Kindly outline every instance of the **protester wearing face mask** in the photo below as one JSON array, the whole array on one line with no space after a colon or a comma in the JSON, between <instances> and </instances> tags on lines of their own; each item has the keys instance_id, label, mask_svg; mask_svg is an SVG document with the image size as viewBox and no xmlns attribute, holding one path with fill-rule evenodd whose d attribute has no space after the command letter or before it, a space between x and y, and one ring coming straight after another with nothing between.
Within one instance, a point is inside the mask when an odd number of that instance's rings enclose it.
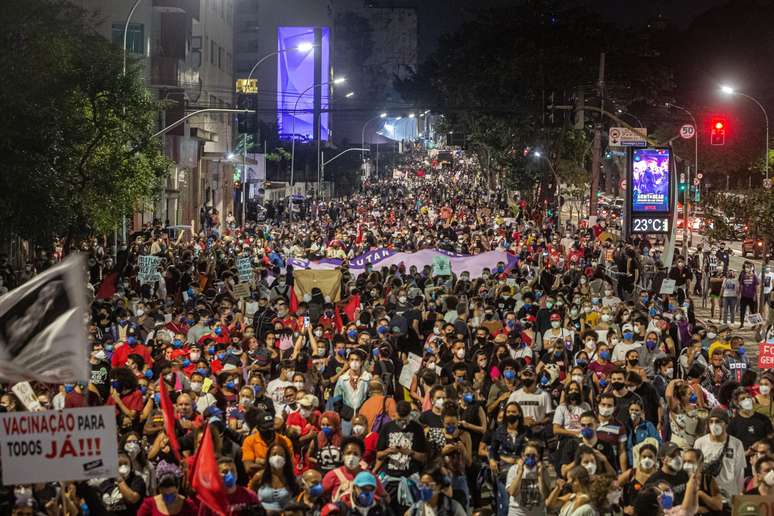
<instances>
[{"instance_id":1,"label":"protester wearing face mask","mask_svg":"<svg viewBox=\"0 0 774 516\"><path fill-rule=\"evenodd\" d=\"M526 438L527 430L524 424L524 419L520 405L516 402L508 402L504 410L502 424L497 427L492 436L488 452L488 458L489 466L497 482L497 494L496 492L498 514L507 514L510 502L505 483L508 470L519 460L522 444Z\"/></svg>"},{"instance_id":2,"label":"protester wearing face mask","mask_svg":"<svg viewBox=\"0 0 774 516\"><path fill-rule=\"evenodd\" d=\"M340 416L335 412L331 411L327 411L322 414L320 418L320 430L315 438L311 442L306 455L306 463L325 474L341 465L342 461L342 452L341 445L342 441Z\"/></svg>"},{"instance_id":3,"label":"protester wearing face mask","mask_svg":"<svg viewBox=\"0 0 774 516\"><path fill-rule=\"evenodd\" d=\"M250 482L251 487L256 491L261 503L262 508L269 513L276 512L281 512L284 508L300 491L293 470L292 454L285 446L276 443L269 448L266 463L262 471L255 475Z\"/></svg>"},{"instance_id":4,"label":"protester wearing face mask","mask_svg":"<svg viewBox=\"0 0 774 516\"><path fill-rule=\"evenodd\" d=\"M763 373L758 384L758 392L754 398L754 411L767 417L771 420L774 420L774 403L771 391L774 384L774 379L770 373ZM774 309L771 310L774 314Z\"/></svg>"},{"instance_id":5,"label":"protester wearing face mask","mask_svg":"<svg viewBox=\"0 0 774 516\"><path fill-rule=\"evenodd\" d=\"M686 487L691 476L683 469L683 461L681 449L673 443L664 443L659 450L659 456L661 463L661 469L653 474L648 480L647 486L657 485L662 482L671 486L671 492L675 506L681 504L686 493Z\"/></svg>"},{"instance_id":6,"label":"protester wearing face mask","mask_svg":"<svg viewBox=\"0 0 774 516\"><path fill-rule=\"evenodd\" d=\"M157 495L145 499L137 512L139 516L177 515L184 516L193 516L197 514L197 508L193 501L179 493L182 476L182 472L178 466L162 461L156 468L156 475L158 479Z\"/></svg>"},{"instance_id":7,"label":"protester wearing face mask","mask_svg":"<svg viewBox=\"0 0 774 516\"><path fill-rule=\"evenodd\" d=\"M705 458L705 463L707 468L717 472L715 477L724 499L730 501L732 496L742 494L746 464L744 446L738 438L728 434L729 418L728 411L719 407L711 410L708 421L709 425L709 434L699 437L696 441L694 447L702 451Z\"/></svg>"},{"instance_id":8,"label":"protester wearing face mask","mask_svg":"<svg viewBox=\"0 0 774 516\"><path fill-rule=\"evenodd\" d=\"M562 479L557 479L555 487L551 492L546 501L546 507L553 509L560 508L559 516L595 516L597 512L592 503L590 495L591 483L591 476L587 468L580 466L576 466L569 471L567 477L567 483ZM564 495L562 494L566 485L569 485L571 490L569 494Z\"/></svg>"},{"instance_id":9,"label":"protester wearing face mask","mask_svg":"<svg viewBox=\"0 0 774 516\"><path fill-rule=\"evenodd\" d=\"M420 477L418 486L419 498L405 514L408 516L423 516L427 514L434 514L448 516L463 516L467 514L461 504L449 496L449 480L440 469L435 469L424 472Z\"/></svg>"},{"instance_id":10,"label":"protester wearing face mask","mask_svg":"<svg viewBox=\"0 0 774 516\"><path fill-rule=\"evenodd\" d=\"M357 411L361 406L367 397L369 380L371 380L371 373L365 370L364 366L366 357L366 353L359 349L354 349L349 354L347 358L347 363L348 367L347 371L340 376L335 385L333 393L333 397L341 396L344 405L351 407L353 411Z\"/></svg>"},{"instance_id":11,"label":"protester wearing face mask","mask_svg":"<svg viewBox=\"0 0 774 516\"><path fill-rule=\"evenodd\" d=\"M365 448L361 439L356 437L343 438L341 445L342 455L342 465L337 467L326 473L323 478L322 485L325 493L329 496L331 501L335 502L339 501L346 492L357 474L368 469L364 467L363 457L364 459ZM383 498L385 494L381 482L377 480L377 495Z\"/></svg>"},{"instance_id":12,"label":"protester wearing face mask","mask_svg":"<svg viewBox=\"0 0 774 516\"><path fill-rule=\"evenodd\" d=\"M549 463L542 460L540 444L530 441L525 444L522 458L515 464L510 467L506 480L506 487L510 498L508 516L540 516L546 514L545 501L550 491L549 487L553 472L549 470L553 469Z\"/></svg>"},{"instance_id":13,"label":"protester wearing face mask","mask_svg":"<svg viewBox=\"0 0 774 516\"><path fill-rule=\"evenodd\" d=\"M391 514L391 511L386 504L383 498L377 494L377 482L375 476L366 471L360 472L353 480L351 491L345 494L342 498L336 505L339 514L343 516L360 516L364 515L373 516L386 516Z\"/></svg>"},{"instance_id":14,"label":"protester wearing face mask","mask_svg":"<svg viewBox=\"0 0 774 516\"><path fill-rule=\"evenodd\" d=\"M716 480L704 470L704 464L703 455L701 451L697 449L691 449L683 452L683 470L691 477L697 474L698 480L697 488L699 512L705 514L715 514L722 513L723 509L723 499L720 493Z\"/></svg>"},{"instance_id":15,"label":"protester wearing face mask","mask_svg":"<svg viewBox=\"0 0 774 516\"><path fill-rule=\"evenodd\" d=\"M252 407L245 415L245 422L253 432L242 442L242 457L245 470L250 476L263 467L268 458L269 447L277 443L290 451L292 456L293 447L289 438L275 431L275 417L270 413Z\"/></svg>"},{"instance_id":16,"label":"protester wearing face mask","mask_svg":"<svg viewBox=\"0 0 774 516\"><path fill-rule=\"evenodd\" d=\"M569 376L563 392L563 401L557 408L553 417L553 434L560 436L561 441L579 436L581 431L580 422L580 418L582 414L590 410L589 404L583 401L581 384L571 376Z\"/></svg>"},{"instance_id":17,"label":"protester wearing face mask","mask_svg":"<svg viewBox=\"0 0 774 516\"><path fill-rule=\"evenodd\" d=\"M735 391L736 403L736 412L728 424L728 433L741 441L744 449L748 449L762 436L766 436L771 435L774 431L772 424L771 419L762 414L754 411L754 399L742 386Z\"/></svg>"},{"instance_id":18,"label":"protester wearing face mask","mask_svg":"<svg viewBox=\"0 0 774 516\"><path fill-rule=\"evenodd\" d=\"M747 495L757 495L769 498L774 497L774 456L768 455L758 460L755 465L754 470L754 480L755 486L744 493Z\"/></svg>"},{"instance_id":19,"label":"protester wearing face mask","mask_svg":"<svg viewBox=\"0 0 774 516\"><path fill-rule=\"evenodd\" d=\"M237 485L237 467L233 460L229 457L220 457L217 462L219 472L221 476L226 493L226 497L225 502L228 509L228 514L239 515L246 515L253 514L260 509L260 501L254 492L240 485ZM210 508L203 504L200 510L202 515L210 516L215 514Z\"/></svg>"},{"instance_id":20,"label":"protester wearing face mask","mask_svg":"<svg viewBox=\"0 0 774 516\"><path fill-rule=\"evenodd\" d=\"M687 382L675 381L669 384L666 391L666 396L669 413L669 420L671 432L670 440L683 448L688 448L693 447L697 436L697 428L700 422L697 411L698 397Z\"/></svg>"},{"instance_id":21,"label":"protester wearing face mask","mask_svg":"<svg viewBox=\"0 0 774 516\"><path fill-rule=\"evenodd\" d=\"M522 387L511 394L508 399L508 403L514 402L518 403L522 407L524 418L524 424L530 429L530 433L536 436L543 430L544 426L552 421L553 407L553 402L550 394L537 388L537 380L534 367L529 365L520 370L520 378Z\"/></svg>"},{"instance_id":22,"label":"protester wearing face mask","mask_svg":"<svg viewBox=\"0 0 774 516\"><path fill-rule=\"evenodd\" d=\"M368 385L368 398L360 407L357 413L366 418L366 429L369 431L373 430L378 431L381 427L386 419L392 420L397 417L395 398L385 395L384 390L384 386L381 380L377 378L372 378Z\"/></svg>"},{"instance_id":23,"label":"protester wearing face mask","mask_svg":"<svg viewBox=\"0 0 774 516\"><path fill-rule=\"evenodd\" d=\"M658 469L658 451L656 447L647 443L638 448L638 461L636 466L622 472L618 477L618 483L623 487L623 491L620 505L625 508L625 512L631 510L631 506L638 493L642 490L650 478Z\"/></svg>"},{"instance_id":24,"label":"protester wearing face mask","mask_svg":"<svg viewBox=\"0 0 774 516\"><path fill-rule=\"evenodd\" d=\"M648 487L641 492L634 501L632 515L637 516L686 516L695 514L698 509L698 498L699 488L698 474L694 474L688 481L683 492L682 502L678 502L673 487L668 483L662 481Z\"/></svg>"}]
</instances>

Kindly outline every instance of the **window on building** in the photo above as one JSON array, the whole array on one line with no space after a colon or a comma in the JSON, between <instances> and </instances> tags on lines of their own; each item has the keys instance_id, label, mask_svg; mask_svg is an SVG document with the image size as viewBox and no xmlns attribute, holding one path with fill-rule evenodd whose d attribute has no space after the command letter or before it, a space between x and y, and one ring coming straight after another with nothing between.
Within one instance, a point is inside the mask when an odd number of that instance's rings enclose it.
<instances>
[{"instance_id":1,"label":"window on building","mask_svg":"<svg viewBox=\"0 0 774 516\"><path fill-rule=\"evenodd\" d=\"M144 25L140 23L130 23L127 30L127 51L131 54L142 56L145 55ZM121 23L114 23L112 26L112 42L119 47L123 49L123 36L125 24Z\"/></svg>"},{"instance_id":2,"label":"window on building","mask_svg":"<svg viewBox=\"0 0 774 516\"><path fill-rule=\"evenodd\" d=\"M218 54L218 46L215 41L211 41L210 56L210 61L212 65L213 65L217 64Z\"/></svg>"}]
</instances>

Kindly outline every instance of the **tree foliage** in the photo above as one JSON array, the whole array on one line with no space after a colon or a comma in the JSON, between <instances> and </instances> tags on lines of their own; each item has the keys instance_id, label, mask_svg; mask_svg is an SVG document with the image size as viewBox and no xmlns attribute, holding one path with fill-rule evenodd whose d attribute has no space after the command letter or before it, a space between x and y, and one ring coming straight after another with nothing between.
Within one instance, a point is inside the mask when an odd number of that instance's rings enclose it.
<instances>
[{"instance_id":1,"label":"tree foliage","mask_svg":"<svg viewBox=\"0 0 774 516\"><path fill-rule=\"evenodd\" d=\"M739 232L738 225L746 225L745 237L762 239L768 243L769 249L774 243L774 190L759 188L740 194L721 192L714 193L706 197L703 202L705 216L711 221L713 228L707 232L709 237L716 240L734 239Z\"/></svg>"},{"instance_id":2,"label":"tree foliage","mask_svg":"<svg viewBox=\"0 0 774 516\"><path fill-rule=\"evenodd\" d=\"M143 85L138 67L130 63L126 75L122 75L122 52L94 30L94 20L78 7L61 0L7 0L0 3L0 35L4 50L0 57L4 76L0 84L0 108L6 120L0 127L0 153L5 161L0 180L0 215L4 237L16 236L46 243L53 235L74 236L95 231L109 231L142 202L157 195L169 163L160 152L159 141L151 138L156 126L157 104Z\"/></svg>"}]
</instances>

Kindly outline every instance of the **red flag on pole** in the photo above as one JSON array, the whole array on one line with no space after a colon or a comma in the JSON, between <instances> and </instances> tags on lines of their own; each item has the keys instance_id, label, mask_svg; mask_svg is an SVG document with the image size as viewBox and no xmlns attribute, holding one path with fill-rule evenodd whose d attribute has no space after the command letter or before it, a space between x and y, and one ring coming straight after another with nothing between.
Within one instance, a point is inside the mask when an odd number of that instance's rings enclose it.
<instances>
[{"instance_id":1,"label":"red flag on pole","mask_svg":"<svg viewBox=\"0 0 774 516\"><path fill-rule=\"evenodd\" d=\"M358 245L363 243L363 235L362 224L358 224L358 230L357 234L356 243Z\"/></svg>"},{"instance_id":2,"label":"red flag on pole","mask_svg":"<svg viewBox=\"0 0 774 516\"><path fill-rule=\"evenodd\" d=\"M335 308L335 323L336 331L340 333L343 327L343 323L340 312L340 311L338 304Z\"/></svg>"},{"instance_id":3,"label":"red flag on pole","mask_svg":"<svg viewBox=\"0 0 774 516\"><path fill-rule=\"evenodd\" d=\"M214 447L212 440L210 424L208 424L196 454L191 473L191 484L200 502L217 515L225 516L229 511L226 490L218 468Z\"/></svg>"},{"instance_id":4,"label":"red flag on pole","mask_svg":"<svg viewBox=\"0 0 774 516\"><path fill-rule=\"evenodd\" d=\"M290 286L290 293L289 306L290 312L295 314L298 309L298 305L299 305L297 297L295 293L295 288L294 286Z\"/></svg>"},{"instance_id":5,"label":"red flag on pole","mask_svg":"<svg viewBox=\"0 0 774 516\"><path fill-rule=\"evenodd\" d=\"M344 311L348 318L350 322L355 322L356 318L355 314L360 304L360 298L359 293L351 296L350 300L344 305Z\"/></svg>"},{"instance_id":6,"label":"red flag on pole","mask_svg":"<svg viewBox=\"0 0 774 516\"><path fill-rule=\"evenodd\" d=\"M179 445L175 431L175 410L170 397L164 380L162 378L159 383L160 395L160 403L164 421L165 431L169 440L170 447L178 461L182 462L182 458L179 449Z\"/></svg>"}]
</instances>

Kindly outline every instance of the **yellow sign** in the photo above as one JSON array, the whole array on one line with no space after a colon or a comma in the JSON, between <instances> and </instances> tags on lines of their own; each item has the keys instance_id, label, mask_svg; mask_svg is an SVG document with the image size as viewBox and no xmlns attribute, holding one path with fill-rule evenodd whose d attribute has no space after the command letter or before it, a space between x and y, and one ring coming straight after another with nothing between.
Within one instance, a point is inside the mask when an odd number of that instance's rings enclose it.
<instances>
[{"instance_id":1,"label":"yellow sign","mask_svg":"<svg viewBox=\"0 0 774 516\"><path fill-rule=\"evenodd\" d=\"M258 92L257 83L257 79L237 79L236 84L236 93L245 93L254 94Z\"/></svg>"}]
</instances>

